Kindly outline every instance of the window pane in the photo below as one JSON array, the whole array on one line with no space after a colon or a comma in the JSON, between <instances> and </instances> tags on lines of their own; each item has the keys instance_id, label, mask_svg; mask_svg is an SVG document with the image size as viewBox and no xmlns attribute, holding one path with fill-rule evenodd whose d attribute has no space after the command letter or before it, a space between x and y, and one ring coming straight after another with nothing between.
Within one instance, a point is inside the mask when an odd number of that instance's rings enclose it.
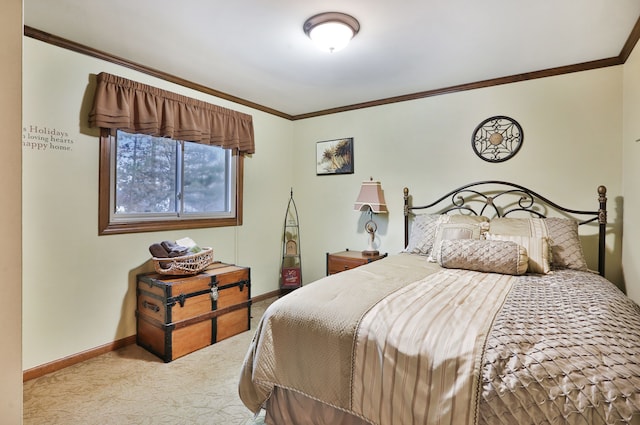
<instances>
[{"instance_id":1,"label":"window pane","mask_svg":"<svg viewBox=\"0 0 640 425\"><path fill-rule=\"evenodd\" d=\"M115 209L115 214L172 213L176 213L176 166L177 142L170 139L131 134L118 131L116 144Z\"/></svg>"},{"instance_id":2,"label":"window pane","mask_svg":"<svg viewBox=\"0 0 640 425\"><path fill-rule=\"evenodd\" d=\"M189 142L184 142L184 179L183 208L185 213L217 213L230 211L228 199L231 166L229 166L230 158L230 150L226 150L216 146L212 146Z\"/></svg>"},{"instance_id":3,"label":"window pane","mask_svg":"<svg viewBox=\"0 0 640 425\"><path fill-rule=\"evenodd\" d=\"M243 156L235 154L232 150L167 138L128 133L118 130L114 136L106 129L102 129L100 143L99 235L148 231L242 225Z\"/></svg>"}]
</instances>

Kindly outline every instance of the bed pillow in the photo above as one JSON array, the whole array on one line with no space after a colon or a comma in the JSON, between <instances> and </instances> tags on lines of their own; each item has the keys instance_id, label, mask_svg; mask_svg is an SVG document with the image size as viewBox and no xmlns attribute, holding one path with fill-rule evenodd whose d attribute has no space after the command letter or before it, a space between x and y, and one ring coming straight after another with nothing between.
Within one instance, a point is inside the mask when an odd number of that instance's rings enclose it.
<instances>
[{"instance_id":1,"label":"bed pillow","mask_svg":"<svg viewBox=\"0 0 640 425\"><path fill-rule=\"evenodd\" d=\"M580 241L578 231L578 221L571 219L550 217L545 219L549 233L552 255L552 268L557 269L571 269L583 271L587 271L588 269L581 242Z\"/></svg>"},{"instance_id":2,"label":"bed pillow","mask_svg":"<svg viewBox=\"0 0 640 425\"><path fill-rule=\"evenodd\" d=\"M491 241L509 241L514 242L526 249L528 257L528 272L542 274L548 274L551 270L551 254L548 237L535 237L512 235L507 235L487 233L485 235L486 240Z\"/></svg>"},{"instance_id":3,"label":"bed pillow","mask_svg":"<svg viewBox=\"0 0 640 425\"><path fill-rule=\"evenodd\" d=\"M586 271L587 266L578 234L578 222L573 219L549 217L550 218L496 218L491 221L489 232L493 234L526 236L533 237L547 237L552 257L550 266L554 269L570 269Z\"/></svg>"},{"instance_id":4,"label":"bed pillow","mask_svg":"<svg viewBox=\"0 0 640 425\"><path fill-rule=\"evenodd\" d=\"M422 255L429 255L432 249L433 243L439 222L443 219L443 216L439 214L418 214L415 215L411 226L408 244L404 251L410 253Z\"/></svg>"},{"instance_id":5,"label":"bed pillow","mask_svg":"<svg viewBox=\"0 0 640 425\"><path fill-rule=\"evenodd\" d=\"M512 241L484 240L469 240L460 239L456 240L443 240L436 256L440 266L447 268L454 268L484 272L514 275L521 275L527 272L528 266L528 257L526 248Z\"/></svg>"},{"instance_id":6,"label":"bed pillow","mask_svg":"<svg viewBox=\"0 0 640 425\"><path fill-rule=\"evenodd\" d=\"M453 223L450 222L446 223L442 223L438 226L435 237L431 254L429 255L428 260L435 263L437 261L436 256L439 251L442 241L447 240L478 240L480 239L483 228L481 223Z\"/></svg>"},{"instance_id":7,"label":"bed pillow","mask_svg":"<svg viewBox=\"0 0 640 425\"><path fill-rule=\"evenodd\" d=\"M473 224L488 223L489 218L481 216L451 215L443 214L416 214L411 225L408 244L403 252L429 256L431 255L438 228L442 224L451 223L455 224L460 223L468 223Z\"/></svg>"}]
</instances>

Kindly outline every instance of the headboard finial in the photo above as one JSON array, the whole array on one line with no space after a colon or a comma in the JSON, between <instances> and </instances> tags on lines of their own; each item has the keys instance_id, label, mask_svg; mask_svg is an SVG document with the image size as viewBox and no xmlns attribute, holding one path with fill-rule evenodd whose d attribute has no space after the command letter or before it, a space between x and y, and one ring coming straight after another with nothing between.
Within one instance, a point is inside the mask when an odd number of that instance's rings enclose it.
<instances>
[{"instance_id":1,"label":"headboard finial","mask_svg":"<svg viewBox=\"0 0 640 425\"><path fill-rule=\"evenodd\" d=\"M409 214L409 191L408 187L404 187L403 192L404 206L404 210L405 222L408 218ZM404 224L408 224L408 221L407 223Z\"/></svg>"},{"instance_id":2,"label":"headboard finial","mask_svg":"<svg viewBox=\"0 0 640 425\"><path fill-rule=\"evenodd\" d=\"M601 276L604 276L605 268L606 240L607 211L607 199L606 195L607 189L603 184L598 187L599 200L598 219L599 224L598 245L598 269Z\"/></svg>"},{"instance_id":3,"label":"headboard finial","mask_svg":"<svg viewBox=\"0 0 640 425\"><path fill-rule=\"evenodd\" d=\"M607 220L607 216L606 207L607 199L606 194L607 190L605 186L603 185L598 186L599 202L600 206L599 211L599 223L602 224L606 224Z\"/></svg>"}]
</instances>

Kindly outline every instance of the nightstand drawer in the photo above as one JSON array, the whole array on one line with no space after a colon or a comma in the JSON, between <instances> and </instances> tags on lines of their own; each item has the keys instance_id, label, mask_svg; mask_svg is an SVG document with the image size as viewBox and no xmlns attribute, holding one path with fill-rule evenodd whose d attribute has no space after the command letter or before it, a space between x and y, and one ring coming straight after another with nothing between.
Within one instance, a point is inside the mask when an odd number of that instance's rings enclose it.
<instances>
[{"instance_id":1,"label":"nightstand drawer","mask_svg":"<svg viewBox=\"0 0 640 425\"><path fill-rule=\"evenodd\" d=\"M372 256L365 256L359 251L347 251L332 253L327 253L327 261L326 268L327 275L338 273L347 270L352 269L379 259L386 257L387 254L383 254Z\"/></svg>"},{"instance_id":2,"label":"nightstand drawer","mask_svg":"<svg viewBox=\"0 0 640 425\"><path fill-rule=\"evenodd\" d=\"M357 259L345 258L334 257L330 256L328 267L328 274L332 274L351 269L357 267L361 265L366 264L367 261Z\"/></svg>"}]
</instances>

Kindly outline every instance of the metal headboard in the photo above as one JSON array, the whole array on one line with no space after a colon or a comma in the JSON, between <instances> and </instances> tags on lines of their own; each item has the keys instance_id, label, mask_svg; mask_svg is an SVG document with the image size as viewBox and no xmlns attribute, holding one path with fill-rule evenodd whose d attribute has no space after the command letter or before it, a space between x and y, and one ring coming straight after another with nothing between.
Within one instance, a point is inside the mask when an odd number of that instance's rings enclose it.
<instances>
[{"instance_id":1,"label":"metal headboard","mask_svg":"<svg viewBox=\"0 0 640 425\"><path fill-rule=\"evenodd\" d=\"M494 180L486 180L467 184L449 192L430 204L419 206L414 206L410 204L409 188L404 187L404 242L406 247L409 241L410 216L417 210L433 209L433 213L446 213L457 211L463 214L482 215L489 217L505 217L516 212L525 212L540 218L546 218L546 211L551 209L565 214L577 220L580 226L597 221L599 225L598 238L598 273L604 277L605 263L605 242L607 218L606 202L606 187L601 185L597 188L599 207L594 211L586 211L570 209L559 205L523 186L509 182ZM484 186L486 190L482 191L480 186ZM442 202L448 199L450 202Z\"/></svg>"}]
</instances>

